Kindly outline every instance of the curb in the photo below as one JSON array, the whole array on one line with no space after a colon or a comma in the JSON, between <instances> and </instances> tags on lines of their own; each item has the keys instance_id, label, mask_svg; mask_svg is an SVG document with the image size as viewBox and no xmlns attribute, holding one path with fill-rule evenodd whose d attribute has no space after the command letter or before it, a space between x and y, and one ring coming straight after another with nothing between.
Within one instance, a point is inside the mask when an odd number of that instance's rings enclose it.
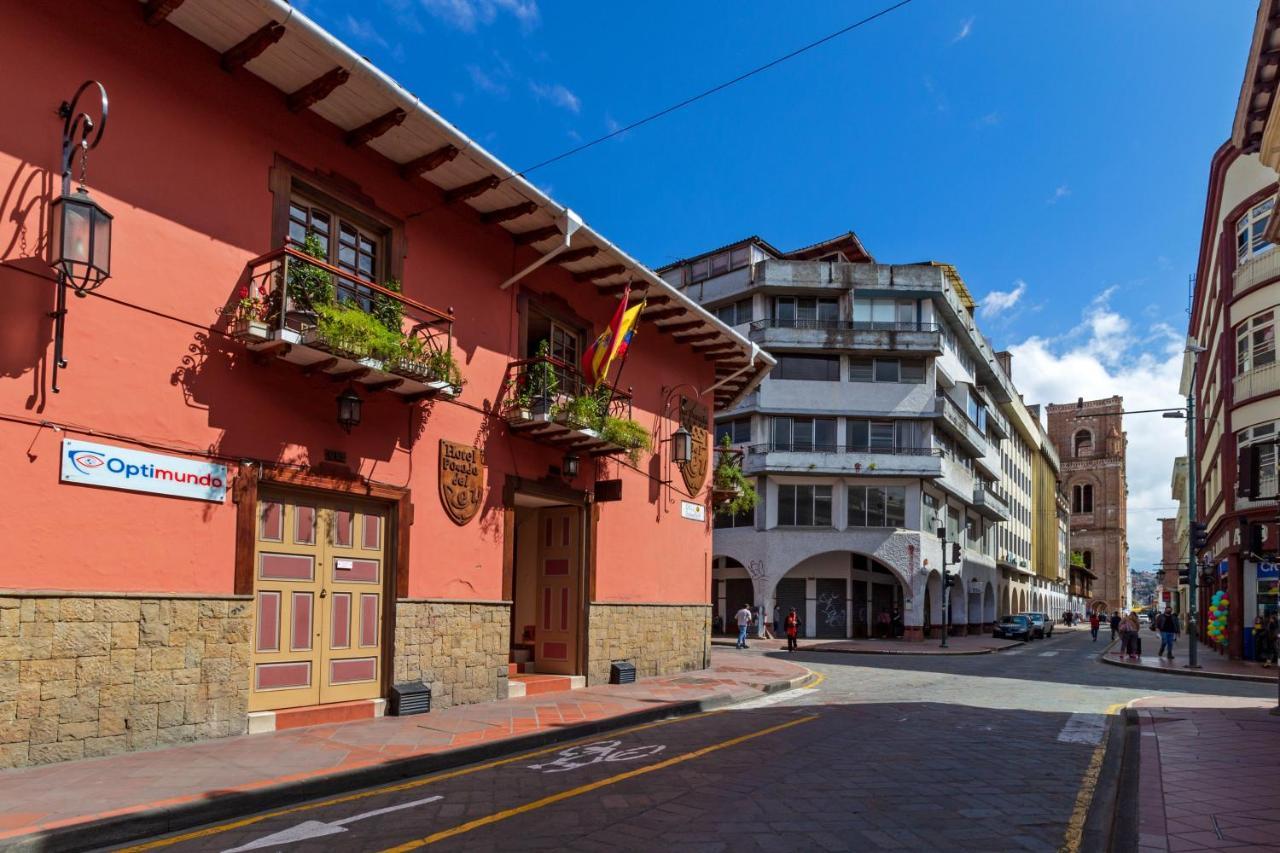
<instances>
[{"instance_id":1,"label":"curb","mask_svg":"<svg viewBox=\"0 0 1280 853\"><path fill-rule=\"evenodd\" d=\"M798 646L795 652L810 652L830 654L878 655L883 656L927 657L947 657L980 655L996 653L1025 645L1025 640L1004 647L948 652L924 652L888 650L878 649L841 649L823 648L816 646ZM786 653L785 649L769 650L764 650L766 654Z\"/></svg>"},{"instance_id":2,"label":"curb","mask_svg":"<svg viewBox=\"0 0 1280 853\"><path fill-rule=\"evenodd\" d=\"M1138 849L1137 823L1138 753L1140 743L1136 711L1125 707L1111 722L1105 737L1105 751L1092 799L1086 815L1077 849L1092 851L1131 851Z\"/></svg>"},{"instance_id":3,"label":"curb","mask_svg":"<svg viewBox=\"0 0 1280 853\"><path fill-rule=\"evenodd\" d=\"M243 792L208 792L203 798L189 802L88 821L0 840L0 848L18 851L65 851L94 849L137 841L248 814L252 814L356 789L376 786L463 766L639 724L717 710L751 699L723 692L703 699L674 702L617 716L450 751L410 757L323 775L303 781L282 783ZM761 694L771 694L801 687L818 677L812 670L801 675L752 687Z\"/></svg>"},{"instance_id":4,"label":"curb","mask_svg":"<svg viewBox=\"0 0 1280 853\"><path fill-rule=\"evenodd\" d=\"M1108 658L1107 654L1118 640L1112 642L1098 656L1098 660L1107 664L1146 672L1234 681L1270 684L1275 683L1280 675L1279 671L1277 676L1224 673L1202 670L1192 670L1185 667L1174 669L1156 668L1125 660Z\"/></svg>"}]
</instances>

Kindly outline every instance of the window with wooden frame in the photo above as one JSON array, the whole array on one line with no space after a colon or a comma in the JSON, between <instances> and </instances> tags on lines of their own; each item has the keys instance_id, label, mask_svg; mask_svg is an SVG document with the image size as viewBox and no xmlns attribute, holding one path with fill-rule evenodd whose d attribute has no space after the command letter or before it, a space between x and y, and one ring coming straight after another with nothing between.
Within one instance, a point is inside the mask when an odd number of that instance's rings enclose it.
<instances>
[{"instance_id":1,"label":"window with wooden frame","mask_svg":"<svg viewBox=\"0 0 1280 853\"><path fill-rule=\"evenodd\" d=\"M288 242L296 248L303 249L308 236L314 236L324 253L323 260L347 273L352 278L380 284L390 277L385 270L386 246L389 229L324 204L295 189L291 194L289 202ZM365 311L372 305L372 291L357 285L354 290L340 286L336 295L339 301L357 301Z\"/></svg>"},{"instance_id":2,"label":"window with wooden frame","mask_svg":"<svg viewBox=\"0 0 1280 853\"><path fill-rule=\"evenodd\" d=\"M1271 250L1273 244L1266 238L1266 232L1275 202L1273 198L1269 198L1253 207L1239 218L1236 227L1237 257L1240 264L1252 258Z\"/></svg>"},{"instance_id":3,"label":"window with wooden frame","mask_svg":"<svg viewBox=\"0 0 1280 853\"><path fill-rule=\"evenodd\" d=\"M1275 335L1275 313L1273 309L1256 315L1240 324L1236 330L1237 375L1265 366L1274 364L1276 360Z\"/></svg>"}]
</instances>

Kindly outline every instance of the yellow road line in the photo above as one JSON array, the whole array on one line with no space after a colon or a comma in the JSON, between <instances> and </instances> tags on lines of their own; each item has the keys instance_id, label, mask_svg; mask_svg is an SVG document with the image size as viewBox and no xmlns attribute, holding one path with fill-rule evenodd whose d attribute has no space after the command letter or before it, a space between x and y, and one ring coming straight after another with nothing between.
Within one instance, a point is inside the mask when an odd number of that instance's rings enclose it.
<instances>
[{"instance_id":1,"label":"yellow road line","mask_svg":"<svg viewBox=\"0 0 1280 853\"><path fill-rule=\"evenodd\" d=\"M1089 762L1083 775L1072 812L1059 853L1078 853L1083 836L1084 826L1093 799L1110 735L1110 727L1108 724L1101 741L1091 754ZM1109 706L1104 713L1108 716L1115 714L1128 703L1116 703Z\"/></svg>"},{"instance_id":2,"label":"yellow road line","mask_svg":"<svg viewBox=\"0 0 1280 853\"><path fill-rule=\"evenodd\" d=\"M594 741L605 735L613 737L675 723L697 719L724 712L712 711L643 724L560 743L543 749L527 752L479 765L441 773L418 779L346 795L319 802L308 803L193 831L182 835L164 838L121 849L120 853L135 853L152 850L241 828L274 818L354 801L377 795L405 791L558 751L577 745Z\"/></svg>"},{"instance_id":3,"label":"yellow road line","mask_svg":"<svg viewBox=\"0 0 1280 853\"><path fill-rule=\"evenodd\" d=\"M804 689L817 689L826 679L826 674L822 673L818 673L810 670L814 677L808 684L804 685Z\"/></svg>"},{"instance_id":4,"label":"yellow road line","mask_svg":"<svg viewBox=\"0 0 1280 853\"><path fill-rule=\"evenodd\" d=\"M611 785L684 762L816 719L817 714L790 721L679 755L655 764L642 767L554 794L526 804L494 813L428 836L387 849L382 853L403 853L486 826Z\"/></svg>"}]
</instances>

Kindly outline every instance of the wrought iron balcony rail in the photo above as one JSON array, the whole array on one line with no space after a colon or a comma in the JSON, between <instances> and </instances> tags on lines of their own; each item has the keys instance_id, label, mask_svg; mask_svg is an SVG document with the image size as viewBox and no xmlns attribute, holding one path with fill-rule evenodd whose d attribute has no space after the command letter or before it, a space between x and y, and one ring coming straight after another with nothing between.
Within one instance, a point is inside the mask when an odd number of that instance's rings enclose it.
<instances>
[{"instance_id":1,"label":"wrought iron balcony rail","mask_svg":"<svg viewBox=\"0 0 1280 853\"><path fill-rule=\"evenodd\" d=\"M505 414L524 412L570 422L576 426L589 429L598 429L606 416L629 419L632 415L632 394L602 385L597 387L590 384L575 366L551 356L537 356L508 363L499 409Z\"/></svg>"},{"instance_id":2,"label":"wrought iron balcony rail","mask_svg":"<svg viewBox=\"0 0 1280 853\"><path fill-rule=\"evenodd\" d=\"M875 332L880 331L903 332L937 332L939 328L937 323L913 322L889 322L867 321L767 318L751 321L750 330L755 331L772 328L815 329L838 331L862 331Z\"/></svg>"}]
</instances>

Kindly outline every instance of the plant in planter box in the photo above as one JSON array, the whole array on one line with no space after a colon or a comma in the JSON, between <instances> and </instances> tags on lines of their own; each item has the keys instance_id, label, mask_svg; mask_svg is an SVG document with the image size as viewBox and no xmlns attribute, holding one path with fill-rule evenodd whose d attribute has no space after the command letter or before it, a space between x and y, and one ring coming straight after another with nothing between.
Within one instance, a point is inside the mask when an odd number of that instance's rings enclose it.
<instances>
[{"instance_id":1,"label":"plant in planter box","mask_svg":"<svg viewBox=\"0 0 1280 853\"><path fill-rule=\"evenodd\" d=\"M287 310L303 319L314 321L321 307L331 305L334 301L334 287L331 274L321 268L294 258L289 260L287 289L289 301ZM308 255L322 261L327 258L323 245L315 235L308 234L301 249Z\"/></svg>"},{"instance_id":2,"label":"plant in planter box","mask_svg":"<svg viewBox=\"0 0 1280 853\"><path fill-rule=\"evenodd\" d=\"M642 453L650 451L652 447L652 439L648 430L634 420L605 415L600 431L603 439L627 449L627 455L633 465L638 464Z\"/></svg>"},{"instance_id":3,"label":"plant in planter box","mask_svg":"<svg viewBox=\"0 0 1280 853\"><path fill-rule=\"evenodd\" d=\"M513 408L531 411L535 414L546 414L553 407L559 391L559 378L553 365L547 360L550 356L549 342L545 339L538 343L535 355L535 361L527 366L525 372L517 378L517 387L512 399Z\"/></svg>"},{"instance_id":4,"label":"plant in planter box","mask_svg":"<svg viewBox=\"0 0 1280 853\"><path fill-rule=\"evenodd\" d=\"M254 294L247 285L240 289L236 305L231 310L224 310L224 314L233 318L233 336L254 340L266 340L269 336L269 328L266 320L268 305L262 293L263 288L259 288L259 294Z\"/></svg>"},{"instance_id":5,"label":"plant in planter box","mask_svg":"<svg viewBox=\"0 0 1280 853\"><path fill-rule=\"evenodd\" d=\"M371 316L357 307L346 305L323 304L316 307L316 327L313 334L313 343L338 354L357 359L375 359L383 362L396 360L402 353L403 336L387 329Z\"/></svg>"},{"instance_id":6,"label":"plant in planter box","mask_svg":"<svg viewBox=\"0 0 1280 853\"><path fill-rule=\"evenodd\" d=\"M447 350L437 350L427 354L427 360L431 376L436 380L446 382L457 391L461 390L465 382L458 365L451 351Z\"/></svg>"},{"instance_id":7,"label":"plant in planter box","mask_svg":"<svg viewBox=\"0 0 1280 853\"><path fill-rule=\"evenodd\" d=\"M585 390L577 396L569 398L553 407L552 413L555 418L578 428L600 432L603 428L612 394L611 389L602 386L597 388Z\"/></svg>"},{"instance_id":8,"label":"plant in planter box","mask_svg":"<svg viewBox=\"0 0 1280 853\"><path fill-rule=\"evenodd\" d=\"M713 493L721 497L716 503L715 512L722 515L736 515L754 510L759 498L758 492L743 472L737 455L730 452L721 452L713 474ZM725 435L720 444L722 451L732 450L731 440Z\"/></svg>"}]
</instances>

